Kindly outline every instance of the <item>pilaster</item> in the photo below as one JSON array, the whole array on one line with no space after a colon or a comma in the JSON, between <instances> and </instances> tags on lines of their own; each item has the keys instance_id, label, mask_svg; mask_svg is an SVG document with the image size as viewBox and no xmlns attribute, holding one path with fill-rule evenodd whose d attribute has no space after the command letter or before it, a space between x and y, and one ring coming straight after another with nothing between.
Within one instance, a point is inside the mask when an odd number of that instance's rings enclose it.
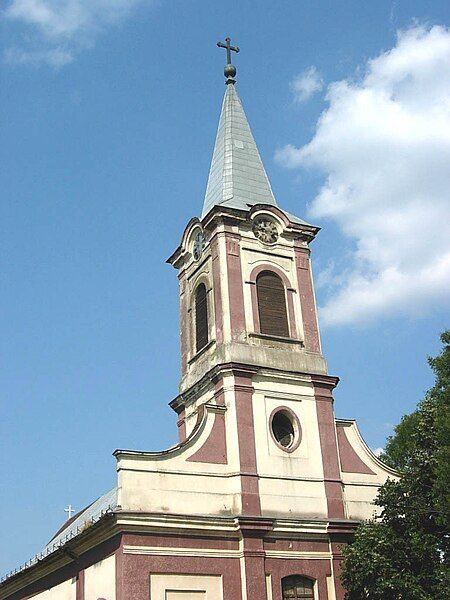
<instances>
[{"instance_id":1,"label":"pilaster","mask_svg":"<svg viewBox=\"0 0 450 600\"><path fill-rule=\"evenodd\" d=\"M266 574L265 563L264 536L273 529L273 521L270 519L262 519L254 520L243 517L238 520L242 537L243 560L243 564L245 571L245 588L247 600L259 599L263 599L267 598Z\"/></svg>"},{"instance_id":2,"label":"pilaster","mask_svg":"<svg viewBox=\"0 0 450 600\"><path fill-rule=\"evenodd\" d=\"M341 475L339 461L337 439L333 405L332 391L337 384L338 378L327 376L312 376L312 380L314 387L317 417L322 458L325 490L328 510L328 517L331 519L345 519L345 514Z\"/></svg>"},{"instance_id":3,"label":"pilaster","mask_svg":"<svg viewBox=\"0 0 450 600\"><path fill-rule=\"evenodd\" d=\"M243 286L240 246L241 236L233 231L231 225L225 224L226 247L227 263L228 289L230 313L231 341L244 341L246 331Z\"/></svg>"},{"instance_id":4,"label":"pilaster","mask_svg":"<svg viewBox=\"0 0 450 600\"><path fill-rule=\"evenodd\" d=\"M321 353L317 315L311 271L310 258L310 251L306 246L302 246L297 242L295 246L295 256L298 286L299 291L305 341L305 349L310 352Z\"/></svg>"},{"instance_id":5,"label":"pilaster","mask_svg":"<svg viewBox=\"0 0 450 600\"><path fill-rule=\"evenodd\" d=\"M253 416L253 393L252 376L257 371L233 371L234 377L234 389L240 464L241 478L242 506L242 515L248 515L257 516L261 514L257 468L255 437L255 430Z\"/></svg>"},{"instance_id":6,"label":"pilaster","mask_svg":"<svg viewBox=\"0 0 450 600\"><path fill-rule=\"evenodd\" d=\"M181 372L183 376L186 373L188 364L188 329L189 331L188 316L187 298L186 289L186 272L183 268L179 273L178 277L179 279L179 307L180 313L179 317L180 327L181 363Z\"/></svg>"}]
</instances>

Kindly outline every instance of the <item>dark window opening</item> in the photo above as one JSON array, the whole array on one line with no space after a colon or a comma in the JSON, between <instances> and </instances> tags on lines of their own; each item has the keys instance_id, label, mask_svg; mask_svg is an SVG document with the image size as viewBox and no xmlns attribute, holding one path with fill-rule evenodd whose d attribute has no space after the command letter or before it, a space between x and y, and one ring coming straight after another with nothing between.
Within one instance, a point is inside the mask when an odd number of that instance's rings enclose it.
<instances>
[{"instance_id":1,"label":"dark window opening","mask_svg":"<svg viewBox=\"0 0 450 600\"><path fill-rule=\"evenodd\" d=\"M289 448L293 445L295 436L294 427L292 421L286 413L280 410L274 414L271 425L273 434L274 437L279 444L285 448Z\"/></svg>"},{"instance_id":2,"label":"dark window opening","mask_svg":"<svg viewBox=\"0 0 450 600\"><path fill-rule=\"evenodd\" d=\"M274 273L269 271L264 271L258 275L256 282L260 325L260 332L264 334L286 337L289 337L289 331L286 307L286 301L284 285L280 277Z\"/></svg>"},{"instance_id":3,"label":"dark window opening","mask_svg":"<svg viewBox=\"0 0 450 600\"><path fill-rule=\"evenodd\" d=\"M208 344L208 316L207 293L206 286L202 283L197 288L195 294L195 315L196 337L196 352L198 352Z\"/></svg>"},{"instance_id":4,"label":"dark window opening","mask_svg":"<svg viewBox=\"0 0 450 600\"><path fill-rule=\"evenodd\" d=\"M282 596L283 600L314 600L314 581L304 576L296 575L289 576L282 579Z\"/></svg>"}]
</instances>

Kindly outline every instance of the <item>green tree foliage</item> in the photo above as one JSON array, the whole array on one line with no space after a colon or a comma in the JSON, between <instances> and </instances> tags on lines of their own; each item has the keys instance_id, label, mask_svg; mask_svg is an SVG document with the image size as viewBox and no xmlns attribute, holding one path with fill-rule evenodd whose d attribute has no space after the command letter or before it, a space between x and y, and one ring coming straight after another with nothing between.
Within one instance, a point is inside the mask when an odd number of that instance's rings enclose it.
<instances>
[{"instance_id":1,"label":"green tree foliage","mask_svg":"<svg viewBox=\"0 0 450 600\"><path fill-rule=\"evenodd\" d=\"M410 441L415 430L418 424L419 416L418 412L414 411L413 413L403 416L400 423L395 428L395 434L389 438L384 451L379 458L386 464L400 471L404 471L407 467L411 457L410 449L411 451Z\"/></svg>"},{"instance_id":2,"label":"green tree foliage","mask_svg":"<svg viewBox=\"0 0 450 600\"><path fill-rule=\"evenodd\" d=\"M432 600L449 598L450 578L449 526L450 522L449 473L450 451L450 330L440 335L444 346L440 356L427 359L436 376L435 384L411 415L404 417L389 440L382 458L391 466L402 471L398 480L388 480L380 489L375 503L382 510L379 518L362 524L357 530L353 544L344 549L342 580L347 591L346 600Z\"/></svg>"}]
</instances>

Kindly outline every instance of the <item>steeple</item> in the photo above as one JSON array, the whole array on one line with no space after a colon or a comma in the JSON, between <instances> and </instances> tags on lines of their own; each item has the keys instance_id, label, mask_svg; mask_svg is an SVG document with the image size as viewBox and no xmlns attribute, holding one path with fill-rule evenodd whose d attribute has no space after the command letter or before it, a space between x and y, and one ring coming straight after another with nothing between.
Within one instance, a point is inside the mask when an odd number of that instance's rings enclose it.
<instances>
[{"instance_id":1,"label":"steeple","mask_svg":"<svg viewBox=\"0 0 450 600\"><path fill-rule=\"evenodd\" d=\"M182 395L211 371L224 364L237 364L306 373L326 374L326 365L321 351L309 256L309 244L319 230L283 210L277 204L235 86L236 67L231 63L231 53L240 51L227 40L218 44L227 50L227 63L224 70L226 86L201 218L191 218L185 230L179 247L168 260L179 271L180 295L182 375L180 389Z\"/></svg>"},{"instance_id":2,"label":"steeple","mask_svg":"<svg viewBox=\"0 0 450 600\"><path fill-rule=\"evenodd\" d=\"M266 204L277 206L272 190L248 122L234 84L231 83L226 87L209 175L202 214L202 218L215 206L222 205L232 208L247 210L255 204Z\"/></svg>"},{"instance_id":3,"label":"steeple","mask_svg":"<svg viewBox=\"0 0 450 600\"><path fill-rule=\"evenodd\" d=\"M236 67L231 63L231 52L239 53L239 48L231 45L229 36L224 43L219 41L216 45L227 50L227 63L224 69L227 87L225 92L209 174L201 218L202 219L216 206L220 206L247 211L255 205L266 205L278 207L269 181L238 94L235 88ZM294 224L307 225L305 221L287 212L283 211Z\"/></svg>"}]
</instances>

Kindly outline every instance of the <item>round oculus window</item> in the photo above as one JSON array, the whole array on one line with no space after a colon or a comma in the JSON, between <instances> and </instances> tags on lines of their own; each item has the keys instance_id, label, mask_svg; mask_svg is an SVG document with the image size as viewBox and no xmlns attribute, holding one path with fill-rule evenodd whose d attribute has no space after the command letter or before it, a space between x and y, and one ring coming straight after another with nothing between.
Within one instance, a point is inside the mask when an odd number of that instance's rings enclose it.
<instances>
[{"instance_id":1,"label":"round oculus window","mask_svg":"<svg viewBox=\"0 0 450 600\"><path fill-rule=\"evenodd\" d=\"M272 434L274 439L278 445L287 450L292 450L299 445L299 425L297 424L295 416L288 411L281 409L273 414L270 425Z\"/></svg>"}]
</instances>

